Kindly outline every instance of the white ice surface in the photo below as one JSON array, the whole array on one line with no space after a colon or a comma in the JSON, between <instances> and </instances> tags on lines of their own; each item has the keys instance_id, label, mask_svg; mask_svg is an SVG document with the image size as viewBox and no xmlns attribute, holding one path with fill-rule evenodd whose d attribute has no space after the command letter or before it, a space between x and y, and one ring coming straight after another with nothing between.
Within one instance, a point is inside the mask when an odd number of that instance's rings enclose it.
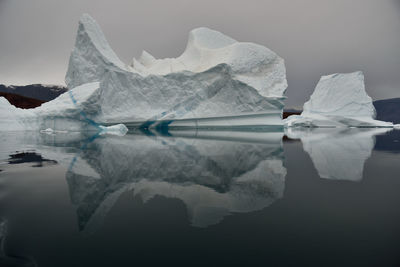
<instances>
[{"instance_id":1,"label":"white ice surface","mask_svg":"<svg viewBox=\"0 0 400 267\"><path fill-rule=\"evenodd\" d=\"M232 69L233 79L241 81L256 89L262 95L267 97L274 96L278 97L282 96L287 86L286 77L286 73L283 59L272 51L265 47L257 44L239 42L217 31L202 27L195 29L190 32L186 49L182 55L177 58L156 59L148 53L144 51L138 60L134 59L132 63L133 70L143 75L166 75L175 72L187 71L199 73L207 70L220 64L226 64Z\"/></svg>"}]
</instances>

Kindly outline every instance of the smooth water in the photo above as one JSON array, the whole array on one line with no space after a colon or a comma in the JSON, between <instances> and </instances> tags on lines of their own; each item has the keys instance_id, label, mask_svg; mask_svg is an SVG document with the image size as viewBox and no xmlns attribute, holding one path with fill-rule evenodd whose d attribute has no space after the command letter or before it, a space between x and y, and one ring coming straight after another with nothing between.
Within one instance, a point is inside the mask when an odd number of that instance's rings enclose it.
<instances>
[{"instance_id":1,"label":"smooth water","mask_svg":"<svg viewBox=\"0 0 400 267\"><path fill-rule=\"evenodd\" d=\"M133 132L124 137L110 136L90 136L79 133L42 134L34 133L0 133L0 266L160 266L222 266L226 265L253 266L396 266L400 264L400 132L375 129L309 129L284 132L166 131L161 135L154 132Z\"/></svg>"}]
</instances>

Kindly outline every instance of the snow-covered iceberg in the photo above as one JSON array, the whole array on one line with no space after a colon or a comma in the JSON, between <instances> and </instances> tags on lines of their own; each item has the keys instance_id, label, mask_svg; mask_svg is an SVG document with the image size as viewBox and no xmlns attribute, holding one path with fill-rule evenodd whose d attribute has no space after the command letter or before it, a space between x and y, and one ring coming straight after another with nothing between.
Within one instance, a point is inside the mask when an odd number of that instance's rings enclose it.
<instances>
[{"instance_id":1,"label":"snow-covered iceberg","mask_svg":"<svg viewBox=\"0 0 400 267\"><path fill-rule=\"evenodd\" d=\"M190 32L187 47L183 54L177 58L157 59L144 51L139 59L134 59L131 65L124 64L116 55L110 47L97 23L86 13L80 20L75 46L71 55L67 74L65 79L69 89L93 82L101 82L95 98L99 111L91 118L104 123L115 122L130 122L145 126L156 125L161 120L169 125L198 127L205 126L266 125L282 125L281 117L284 95L287 85L284 60L267 48L256 44L239 42L219 32L205 28L198 28Z\"/></svg>"},{"instance_id":2,"label":"snow-covered iceberg","mask_svg":"<svg viewBox=\"0 0 400 267\"><path fill-rule=\"evenodd\" d=\"M301 126L310 127L393 127L393 123L375 120L376 112L371 99L367 94L365 90L364 79L364 74L360 71L357 72L342 74L334 74L321 77L321 78L309 100L304 105L302 115L295 115L288 117L285 121L285 125L289 127Z\"/></svg>"}]
</instances>

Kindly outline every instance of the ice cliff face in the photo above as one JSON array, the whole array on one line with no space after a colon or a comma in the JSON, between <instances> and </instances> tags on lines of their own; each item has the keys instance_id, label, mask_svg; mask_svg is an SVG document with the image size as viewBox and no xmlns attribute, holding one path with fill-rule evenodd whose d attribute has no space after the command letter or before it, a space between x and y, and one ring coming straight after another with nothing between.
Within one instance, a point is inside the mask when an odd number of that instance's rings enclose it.
<instances>
[{"instance_id":1,"label":"ice cliff face","mask_svg":"<svg viewBox=\"0 0 400 267\"><path fill-rule=\"evenodd\" d=\"M299 116L297 115L291 116L285 120L285 125L290 127L295 126L322 127L346 127L350 126L359 127L393 127L392 123L374 120L376 112L371 99L367 94L365 90L364 80L364 76L362 72L358 72L343 74L335 74L321 77L321 78L309 100L304 104L303 113Z\"/></svg>"},{"instance_id":2,"label":"ice cliff face","mask_svg":"<svg viewBox=\"0 0 400 267\"><path fill-rule=\"evenodd\" d=\"M190 32L189 39L185 52L179 58L157 59L145 52L129 66L121 62L109 46L97 23L88 15L83 15L80 21L75 47L71 55L66 80L69 88L92 82L101 82L98 95L99 113L93 119L104 122L124 122L190 119L213 117L238 116L249 114L269 114L270 121L263 119L250 123L281 125L281 112L283 108L283 94L287 86L284 60L266 47L250 43L242 43L220 33L206 28L199 28Z\"/></svg>"}]
</instances>

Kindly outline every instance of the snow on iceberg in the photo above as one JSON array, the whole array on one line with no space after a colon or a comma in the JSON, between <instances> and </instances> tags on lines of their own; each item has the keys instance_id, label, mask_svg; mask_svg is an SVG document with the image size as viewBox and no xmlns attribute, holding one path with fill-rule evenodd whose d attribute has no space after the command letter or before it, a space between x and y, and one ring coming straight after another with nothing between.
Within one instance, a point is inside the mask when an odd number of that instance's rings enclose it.
<instances>
[{"instance_id":1,"label":"snow on iceberg","mask_svg":"<svg viewBox=\"0 0 400 267\"><path fill-rule=\"evenodd\" d=\"M118 122L131 122L146 126L159 124L156 121L165 121L168 125L187 126L214 126L224 122L226 126L239 125L282 125L281 115L283 107L284 94L287 84L284 60L268 48L252 43L242 43L211 29L199 28L190 32L189 39L185 52L179 58L156 59L145 51L139 59L134 59L131 65L123 64L110 47L97 23L86 13L80 20L75 46L71 55L65 81L70 89L91 82L100 82L96 100L100 111L92 118L103 123ZM243 120L232 120L238 116L248 116ZM204 118L208 120L190 121Z\"/></svg>"},{"instance_id":2,"label":"snow on iceberg","mask_svg":"<svg viewBox=\"0 0 400 267\"><path fill-rule=\"evenodd\" d=\"M344 74L334 74L326 76L322 76L309 100L304 105L302 115L295 115L288 117L285 121L285 125L289 127L299 126L314 127L393 127L393 123L375 120L376 112L371 99L365 91L364 78L362 71Z\"/></svg>"}]
</instances>

